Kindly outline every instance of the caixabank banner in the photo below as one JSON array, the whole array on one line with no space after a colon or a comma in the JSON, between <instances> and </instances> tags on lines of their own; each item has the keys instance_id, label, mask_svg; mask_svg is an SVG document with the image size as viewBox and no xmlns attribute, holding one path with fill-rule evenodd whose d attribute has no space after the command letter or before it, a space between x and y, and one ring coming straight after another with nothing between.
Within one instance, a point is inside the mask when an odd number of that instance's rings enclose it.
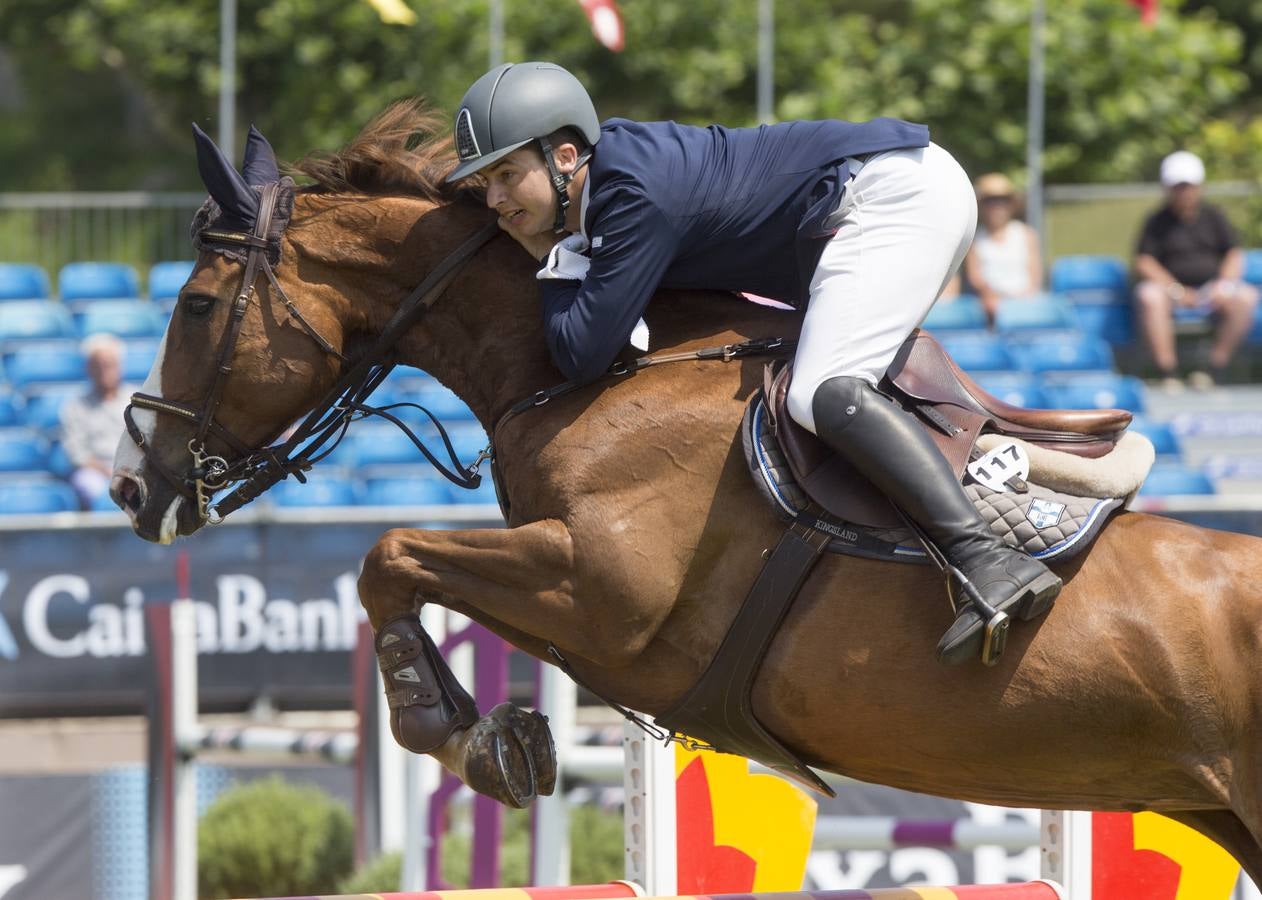
<instances>
[{"instance_id":1,"label":"caixabank banner","mask_svg":"<svg viewBox=\"0 0 1262 900\"><path fill-rule=\"evenodd\" d=\"M349 658L362 612L355 584L362 558L388 525L384 524L228 524L167 547L145 544L122 523L115 527L0 531L0 717L91 715L143 712L149 680L143 609L147 603L168 603L179 591L176 571L181 552L187 556L189 592L196 602L203 710L241 708L261 698L283 708L349 706Z\"/></svg>"}]
</instances>

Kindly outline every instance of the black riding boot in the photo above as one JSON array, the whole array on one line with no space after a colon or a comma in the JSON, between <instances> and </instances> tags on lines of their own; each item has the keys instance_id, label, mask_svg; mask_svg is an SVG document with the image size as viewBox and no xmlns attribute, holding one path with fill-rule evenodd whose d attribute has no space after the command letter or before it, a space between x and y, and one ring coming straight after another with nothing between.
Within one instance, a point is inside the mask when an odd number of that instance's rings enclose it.
<instances>
[{"instance_id":1,"label":"black riding boot","mask_svg":"<svg viewBox=\"0 0 1262 900\"><path fill-rule=\"evenodd\" d=\"M1010 547L992 533L962 490L952 469L920 424L862 379L842 376L826 380L815 392L812 408L818 437L870 480L928 535L951 563L960 570L990 606L1028 620L1049 609L1063 583L1040 562ZM961 599L955 621L937 645L938 660L950 666L981 655L985 621L973 602Z\"/></svg>"}]
</instances>

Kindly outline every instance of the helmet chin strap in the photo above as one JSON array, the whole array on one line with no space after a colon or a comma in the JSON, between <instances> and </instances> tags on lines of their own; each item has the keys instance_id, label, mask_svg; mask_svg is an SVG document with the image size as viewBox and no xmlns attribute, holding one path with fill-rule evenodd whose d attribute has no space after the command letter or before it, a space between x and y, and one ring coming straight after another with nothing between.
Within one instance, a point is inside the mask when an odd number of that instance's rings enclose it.
<instances>
[{"instance_id":1,"label":"helmet chin strap","mask_svg":"<svg viewBox=\"0 0 1262 900\"><path fill-rule=\"evenodd\" d=\"M591 153L590 149L581 154L573 173L562 173L557 166L552 147L546 136L538 139L544 160L549 172L551 182L557 198L556 212L553 227L554 234L566 232L565 223L566 214L571 203L568 193L568 187L575 174L590 161Z\"/></svg>"}]
</instances>

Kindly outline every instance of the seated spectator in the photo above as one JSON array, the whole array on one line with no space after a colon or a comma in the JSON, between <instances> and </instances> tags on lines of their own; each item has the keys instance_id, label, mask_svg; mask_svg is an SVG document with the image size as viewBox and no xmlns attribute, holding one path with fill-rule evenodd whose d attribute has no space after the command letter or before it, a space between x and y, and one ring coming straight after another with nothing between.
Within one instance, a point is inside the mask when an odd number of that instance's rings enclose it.
<instances>
[{"instance_id":1,"label":"seated spectator","mask_svg":"<svg viewBox=\"0 0 1262 900\"><path fill-rule=\"evenodd\" d=\"M979 206L979 226L965 260L965 275L974 292L978 295L992 325L999 305L1005 299L1027 297L1040 291L1043 278L1040 241L1035 230L1015 217L1017 210L1017 196L1012 182L1001 173L990 173L979 178L975 185Z\"/></svg>"},{"instance_id":2,"label":"seated spectator","mask_svg":"<svg viewBox=\"0 0 1262 900\"><path fill-rule=\"evenodd\" d=\"M121 376L124 347L118 339L109 334L95 334L84 340L82 348L91 385L91 390L82 396L69 399L62 406L60 412L63 446L74 468L69 480L75 489L84 509L91 508L93 501L109 490L115 452L125 427L123 415L129 397L121 389Z\"/></svg>"},{"instance_id":3,"label":"seated spectator","mask_svg":"<svg viewBox=\"0 0 1262 900\"><path fill-rule=\"evenodd\" d=\"M1244 257L1233 228L1221 209L1202 201L1201 192L1206 173L1202 161L1191 152L1179 151L1164 158L1159 175L1166 194L1166 204L1149 216L1139 237L1134 268L1139 280L1135 292L1142 333L1167 389L1180 389L1173 316L1176 307L1200 310L1213 316L1216 334L1208 356L1209 372L1195 371L1189 375L1189 384L1204 389L1221 380L1234 352L1250 330L1257 301L1257 290L1243 281Z\"/></svg>"}]
</instances>

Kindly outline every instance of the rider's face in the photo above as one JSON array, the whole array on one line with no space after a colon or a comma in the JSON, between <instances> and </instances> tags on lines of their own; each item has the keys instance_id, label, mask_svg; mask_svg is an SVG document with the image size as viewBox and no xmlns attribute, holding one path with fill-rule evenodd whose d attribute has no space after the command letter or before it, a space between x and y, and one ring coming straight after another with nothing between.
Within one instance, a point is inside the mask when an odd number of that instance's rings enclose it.
<instances>
[{"instance_id":1,"label":"rider's face","mask_svg":"<svg viewBox=\"0 0 1262 900\"><path fill-rule=\"evenodd\" d=\"M547 169L539 152L530 145L517 150L483 172L487 181L486 204L495 210L512 231L524 235L537 235L552 231L555 214L555 197Z\"/></svg>"}]
</instances>

